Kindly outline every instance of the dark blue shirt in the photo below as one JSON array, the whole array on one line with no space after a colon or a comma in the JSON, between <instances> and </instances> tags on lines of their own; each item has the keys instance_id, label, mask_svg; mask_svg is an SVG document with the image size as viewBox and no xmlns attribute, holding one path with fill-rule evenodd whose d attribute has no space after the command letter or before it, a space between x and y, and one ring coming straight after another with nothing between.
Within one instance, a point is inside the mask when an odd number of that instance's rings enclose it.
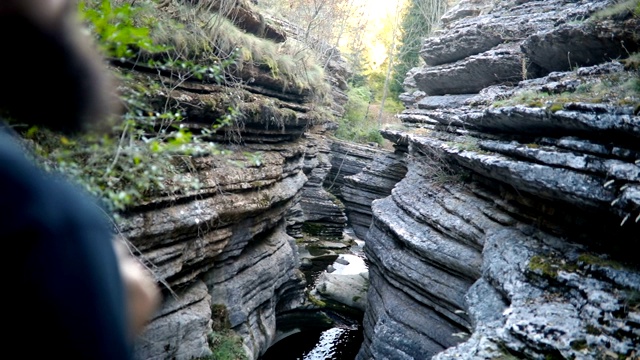
<instances>
[{"instance_id":1,"label":"dark blue shirt","mask_svg":"<svg viewBox=\"0 0 640 360\"><path fill-rule=\"evenodd\" d=\"M6 349L18 349L21 356L29 358L91 359L127 360L132 358L128 339L124 290L112 244L112 234L99 207L74 187L62 180L41 171L26 158L13 139L0 129L0 240L4 249L2 277L8 281L3 284L5 311L4 322Z\"/></svg>"}]
</instances>

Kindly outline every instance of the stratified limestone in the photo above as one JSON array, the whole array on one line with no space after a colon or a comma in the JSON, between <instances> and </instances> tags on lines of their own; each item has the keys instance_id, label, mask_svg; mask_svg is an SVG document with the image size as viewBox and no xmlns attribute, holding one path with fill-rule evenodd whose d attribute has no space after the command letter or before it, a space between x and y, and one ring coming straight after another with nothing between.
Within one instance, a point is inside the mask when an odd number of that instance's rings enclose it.
<instances>
[{"instance_id":1,"label":"stratified limestone","mask_svg":"<svg viewBox=\"0 0 640 360\"><path fill-rule=\"evenodd\" d=\"M415 73L414 77L419 89L423 91L428 95L464 94L476 93L488 86L506 82L516 82L522 79L522 63L524 58L518 46L512 44L503 46L464 59L451 64L421 68Z\"/></svg>"},{"instance_id":2,"label":"stratified limestone","mask_svg":"<svg viewBox=\"0 0 640 360\"><path fill-rule=\"evenodd\" d=\"M298 261L295 243L280 230L285 216L307 179L302 171L301 153L289 146L289 150L262 152L262 165L236 166L221 157L197 159L196 166L203 186L197 196L189 196L175 203L160 200L152 207L131 214L122 221L122 231L142 254L141 258L150 265L156 278L176 290L178 297L175 301L168 292L162 309L150 323L136 352L140 359L187 359L208 355L207 335L211 332L211 304L223 304L229 309L234 330L243 337L246 352L254 359L270 345L275 328L275 305L286 307L301 300L304 279L297 274ZM234 291L247 286L243 277L258 277L263 287L250 286L258 292L238 297ZM198 284L197 291L212 294L192 301L191 288L194 281ZM242 308L248 320L239 321L235 307ZM243 156L237 153L236 159L240 160ZM232 289L223 294L222 289ZM200 280L205 279L206 287Z\"/></svg>"},{"instance_id":3,"label":"stratified limestone","mask_svg":"<svg viewBox=\"0 0 640 360\"><path fill-rule=\"evenodd\" d=\"M214 141L226 153L177 158L179 175L198 180L199 188L170 194L158 193L121 216L118 226L120 230L133 246L134 252L153 272L158 282L165 290L166 299L161 309L149 325L143 339L136 349L136 356L142 359L188 359L210 355L207 337L211 333L212 305L225 305L231 315L232 330L242 336L245 350L250 358L256 358L270 346L275 332L276 307L287 309L298 304L303 297L304 278L297 273L298 262L295 244L283 231L285 219L299 203L303 187L316 164L306 168L305 155L308 146L303 134L314 125L326 121L310 107L309 91L296 84L286 87L283 81L256 67L244 66L238 76L253 80L233 88L199 81L180 81L161 76L161 80L172 89L171 97L161 90L149 93L149 102L160 109L177 101L185 119L180 125L196 134L207 134L206 140ZM247 277L260 277L261 288L251 285L258 292L237 297L232 291L247 285ZM228 112L229 106L239 111L230 125L220 128L210 127ZM144 74L132 72L132 77L143 83L148 79ZM171 288L179 297L174 300L167 287ZM194 293L201 297L193 301Z\"/></svg>"},{"instance_id":4,"label":"stratified limestone","mask_svg":"<svg viewBox=\"0 0 640 360\"><path fill-rule=\"evenodd\" d=\"M344 177L354 175L358 173L370 163L378 154L383 154L387 151L371 146L356 144L334 139L331 143L331 169L324 182L324 187L341 198L340 191L344 184Z\"/></svg>"},{"instance_id":5,"label":"stratified limestone","mask_svg":"<svg viewBox=\"0 0 640 360\"><path fill-rule=\"evenodd\" d=\"M307 136L309 143L305 157L305 172L308 178L307 182L303 188L300 197L300 205L304 215L305 228L311 235L318 236L338 238L342 238L342 234L347 221L344 211L344 206L337 200L335 196L327 191L323 187L323 183L326 179L331 169L330 151L326 140L323 136L311 135Z\"/></svg>"},{"instance_id":6,"label":"stratified limestone","mask_svg":"<svg viewBox=\"0 0 640 360\"><path fill-rule=\"evenodd\" d=\"M575 66L588 66L593 65L627 56L640 48L640 19L632 18L625 21L610 20L606 21L593 21L574 24L565 24L556 28L530 36L522 45L522 49L531 62L549 71L566 71Z\"/></svg>"},{"instance_id":7,"label":"stratified limestone","mask_svg":"<svg viewBox=\"0 0 640 360\"><path fill-rule=\"evenodd\" d=\"M498 155L477 153L481 150L462 150L433 138L410 136L409 172L388 198L373 202L374 222L366 238L365 250L370 261L371 288L368 295L370 304L365 317L365 339L359 359L429 357L463 340L469 339L439 355L437 359L474 358L491 359L506 353L519 357L541 358L556 352L566 358L585 356L596 358L607 351L607 344L613 344L616 353L628 355L640 345L635 334L640 332L634 308L625 307L640 286L640 273L636 266L602 259L612 256L625 258L624 262L635 261L620 248L637 230L637 224L620 227L615 208L606 215L611 197L599 201L599 196L609 196L600 182L579 182L582 172L573 173L563 167L588 163L559 154L552 165L528 164L523 154L511 159ZM621 160L593 161L588 170L594 174L606 170L608 161L620 166ZM538 149L529 149L541 160L554 158ZM465 185L462 176L466 170L468 179L479 180ZM408 317L395 309L411 309ZM518 150L505 145L500 147L505 152ZM443 164L458 170L446 173ZM545 167L558 173L544 175ZM496 147L497 141L479 141ZM601 324L601 318L618 320Z\"/></svg>"},{"instance_id":8,"label":"stratified limestone","mask_svg":"<svg viewBox=\"0 0 640 360\"><path fill-rule=\"evenodd\" d=\"M256 238L244 248L240 256L224 260L205 275L204 280L208 287L212 303L225 306L228 312L231 328L243 338L243 343L247 353L256 358L265 351L275 338L276 309L281 308L287 309L299 302L304 286L302 273L298 270L299 262L295 241L286 234L282 226L259 238Z\"/></svg>"},{"instance_id":9,"label":"stratified limestone","mask_svg":"<svg viewBox=\"0 0 640 360\"><path fill-rule=\"evenodd\" d=\"M609 61L608 54L623 55L625 45L637 49L637 20L628 12L606 20L588 19L593 13L616 3L612 1L468 1L463 1L443 18L445 27L427 40L421 54L428 65L411 70L406 82L409 94L421 89L430 97L404 96L412 107L398 116L409 130L383 131L383 136L406 150L407 173L387 198L372 202L373 221L365 239L370 268L369 306L365 315L365 340L357 359L448 359L565 358L569 359L634 358L640 353L640 315L637 296L640 285L640 262L629 250L640 232L640 119L638 112L639 94L630 87L638 73L614 62L563 72L551 71Z\"/></svg>"},{"instance_id":10,"label":"stratified limestone","mask_svg":"<svg viewBox=\"0 0 640 360\"><path fill-rule=\"evenodd\" d=\"M367 166L359 173L355 175L344 177L344 184L341 189L350 224L358 237L364 239L372 220L371 205L374 200L383 198L391 194L392 187L404 177L406 171L406 167L404 163L402 153L397 152L379 155Z\"/></svg>"},{"instance_id":11,"label":"stratified limestone","mask_svg":"<svg viewBox=\"0 0 640 360\"><path fill-rule=\"evenodd\" d=\"M137 340L135 352L138 359L161 359L172 358L184 360L209 356L211 352L207 341L208 336L211 332L211 297L208 293L205 284L201 281L197 281L191 285L181 290L174 295L168 295L162 307L154 316L143 335Z\"/></svg>"},{"instance_id":12,"label":"stratified limestone","mask_svg":"<svg viewBox=\"0 0 640 360\"><path fill-rule=\"evenodd\" d=\"M542 76L552 71L596 64L635 51L640 40L637 36L639 26L636 18L619 24L613 21L583 21L599 10L615 4L614 0L584 0L568 2L560 0L534 1L517 1L503 0L498 2L490 1L463 1L442 17L447 26L426 40L420 53L428 66L412 69L411 73L417 87L428 95L438 95L476 93L489 86L504 83L515 83L520 80ZM622 44L631 50L624 54ZM415 91L412 87L407 86L408 94Z\"/></svg>"}]
</instances>

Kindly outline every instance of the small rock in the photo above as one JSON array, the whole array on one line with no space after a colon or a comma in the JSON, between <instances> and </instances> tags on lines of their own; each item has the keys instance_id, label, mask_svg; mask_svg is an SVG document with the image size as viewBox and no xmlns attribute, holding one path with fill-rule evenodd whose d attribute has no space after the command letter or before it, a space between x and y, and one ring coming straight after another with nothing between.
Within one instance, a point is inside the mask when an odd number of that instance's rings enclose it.
<instances>
[{"instance_id":1,"label":"small rock","mask_svg":"<svg viewBox=\"0 0 640 360\"><path fill-rule=\"evenodd\" d=\"M300 268L303 269L308 269L312 267L313 265L312 261L308 258L302 258Z\"/></svg>"}]
</instances>

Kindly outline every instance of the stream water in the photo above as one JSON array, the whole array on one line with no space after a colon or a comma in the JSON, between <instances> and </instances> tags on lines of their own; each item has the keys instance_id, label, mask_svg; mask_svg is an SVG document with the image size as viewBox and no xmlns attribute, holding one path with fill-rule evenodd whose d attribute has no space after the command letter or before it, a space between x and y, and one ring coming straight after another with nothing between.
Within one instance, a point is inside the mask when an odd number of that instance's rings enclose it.
<instances>
[{"instance_id":1,"label":"stream water","mask_svg":"<svg viewBox=\"0 0 640 360\"><path fill-rule=\"evenodd\" d=\"M270 347L260 360L351 360L355 359L363 339L363 332L360 320L350 319L334 313L336 320L331 326L324 326L310 320L296 326L299 331L282 339ZM358 274L367 270L367 265L364 260L361 241L357 241L358 246L352 246L349 254L339 254L340 261L334 262L337 256L331 258L330 262L326 263L320 267L316 267L306 275L312 289L319 274L332 262L335 274ZM320 257L317 263L323 262Z\"/></svg>"},{"instance_id":2,"label":"stream water","mask_svg":"<svg viewBox=\"0 0 640 360\"><path fill-rule=\"evenodd\" d=\"M262 360L354 360L363 340L363 335L361 325L354 328L343 328L335 327L322 331L304 331L291 335L275 344L263 355Z\"/></svg>"}]
</instances>

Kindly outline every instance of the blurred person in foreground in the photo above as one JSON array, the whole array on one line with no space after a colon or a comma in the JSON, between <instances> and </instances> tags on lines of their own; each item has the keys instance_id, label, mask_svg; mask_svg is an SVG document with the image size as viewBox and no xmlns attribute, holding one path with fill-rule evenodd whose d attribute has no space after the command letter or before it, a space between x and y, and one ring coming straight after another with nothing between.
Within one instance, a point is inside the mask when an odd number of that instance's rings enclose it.
<instances>
[{"instance_id":1,"label":"blurred person in foreground","mask_svg":"<svg viewBox=\"0 0 640 360\"><path fill-rule=\"evenodd\" d=\"M135 335L139 333L159 302L159 294L155 284L137 261L124 249L114 250L114 236L101 209L90 199L63 180L40 170L26 158L19 143L0 122L0 233L5 255L3 266L5 309L4 325L9 335L4 340L5 344L18 349L20 355L31 358L96 359L125 360L133 358L131 345ZM109 80L102 63L76 21L73 0L0 0L0 114L30 125L39 125L68 133L77 132L91 122L102 123L112 110Z\"/></svg>"}]
</instances>

